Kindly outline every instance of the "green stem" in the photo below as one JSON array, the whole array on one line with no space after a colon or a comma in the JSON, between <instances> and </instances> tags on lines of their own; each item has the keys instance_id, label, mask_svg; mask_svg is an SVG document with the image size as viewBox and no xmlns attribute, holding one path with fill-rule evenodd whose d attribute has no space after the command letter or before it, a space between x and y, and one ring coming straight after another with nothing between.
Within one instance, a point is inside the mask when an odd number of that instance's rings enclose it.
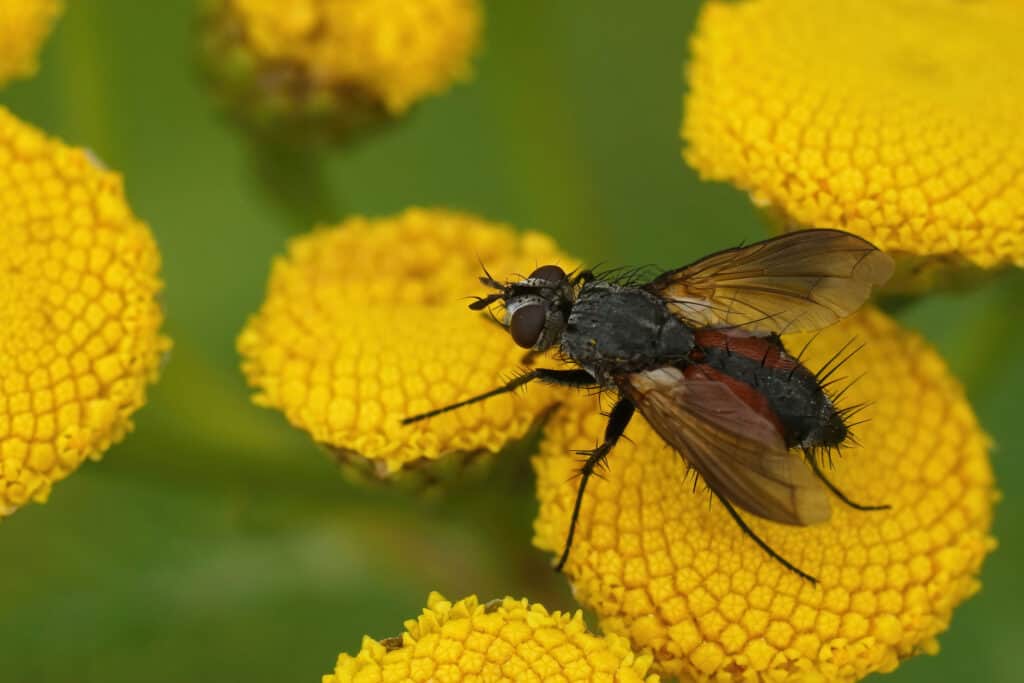
<instances>
[{"instance_id":1,"label":"green stem","mask_svg":"<svg viewBox=\"0 0 1024 683\"><path fill-rule=\"evenodd\" d=\"M261 142L252 141L250 145L251 167L264 195L270 198L282 214L291 233L296 234L304 233L315 225L339 220L344 214L343 203L331 183L326 168L327 155L322 151L308 146L287 144L280 142Z\"/></svg>"}]
</instances>

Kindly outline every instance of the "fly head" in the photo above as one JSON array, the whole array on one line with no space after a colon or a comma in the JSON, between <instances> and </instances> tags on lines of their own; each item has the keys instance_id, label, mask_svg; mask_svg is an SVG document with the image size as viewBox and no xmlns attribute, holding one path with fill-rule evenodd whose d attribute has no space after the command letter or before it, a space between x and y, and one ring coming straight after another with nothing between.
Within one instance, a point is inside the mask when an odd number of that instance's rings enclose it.
<instances>
[{"instance_id":1,"label":"fly head","mask_svg":"<svg viewBox=\"0 0 1024 683\"><path fill-rule=\"evenodd\" d=\"M556 265L546 265L535 269L525 280L504 284L493 279L489 274L480 278L481 282L499 291L481 298L469 306L474 310L481 310L499 300L503 302L505 311L504 324L517 345L537 351L544 351L558 343L567 321L575 298L575 293L572 281L562 268Z\"/></svg>"}]
</instances>

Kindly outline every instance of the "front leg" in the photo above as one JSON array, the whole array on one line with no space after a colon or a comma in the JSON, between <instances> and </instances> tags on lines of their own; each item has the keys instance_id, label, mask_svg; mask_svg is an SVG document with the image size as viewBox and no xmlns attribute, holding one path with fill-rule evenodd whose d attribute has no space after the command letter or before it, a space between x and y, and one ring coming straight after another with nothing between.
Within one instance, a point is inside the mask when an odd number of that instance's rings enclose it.
<instances>
[{"instance_id":1,"label":"front leg","mask_svg":"<svg viewBox=\"0 0 1024 683\"><path fill-rule=\"evenodd\" d=\"M603 442L596 449L589 451L579 451L578 454L587 455L587 459L580 469L581 478L571 518L568 535L564 549L560 559L555 567L556 571L561 571L568 558L570 551L585 489L588 481L594 470L601 463L623 434L635 411L635 406L631 401L625 398L620 398L610 412Z\"/></svg>"},{"instance_id":2,"label":"front leg","mask_svg":"<svg viewBox=\"0 0 1024 683\"><path fill-rule=\"evenodd\" d=\"M534 380L538 380L544 383L579 388L597 387L597 382L589 373L582 369L566 370L545 369L539 368L521 375L502 386L471 398L437 409L402 419L402 424L405 425L428 418L505 393L510 392Z\"/></svg>"}]
</instances>

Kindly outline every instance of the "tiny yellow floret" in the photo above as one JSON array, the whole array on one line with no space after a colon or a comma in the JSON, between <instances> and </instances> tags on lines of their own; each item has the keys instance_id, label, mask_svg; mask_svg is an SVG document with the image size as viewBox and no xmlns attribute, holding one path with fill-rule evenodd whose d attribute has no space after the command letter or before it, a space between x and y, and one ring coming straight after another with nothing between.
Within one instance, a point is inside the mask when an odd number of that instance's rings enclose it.
<instances>
[{"instance_id":1,"label":"tiny yellow floret","mask_svg":"<svg viewBox=\"0 0 1024 683\"><path fill-rule=\"evenodd\" d=\"M865 422L852 428L858 445L847 445L829 473L833 483L858 503L892 505L890 511L856 511L831 496L832 520L812 527L786 527L745 514L746 522L781 555L819 580L816 587L779 565L743 534L722 506L688 475L684 460L658 437L642 418L634 419L608 460L609 470L587 488L567 571L578 599L597 613L604 631L628 636L636 649L651 649L658 672L696 681L855 681L873 672L891 671L906 657L937 650L936 636L948 627L953 609L979 589L978 572L994 541L989 535L995 491L988 455L989 445L960 387L934 349L877 310L869 309L821 332L806 351L806 365L815 370L853 336L867 344L841 368L847 381L864 374L842 397L839 406L866 402ZM601 439L605 422L593 397L566 402L547 424L540 455L535 458L540 509L535 525L535 545L561 553L576 491L578 461L572 450L593 448ZM787 347L799 351L809 335L786 337Z\"/></svg>"},{"instance_id":2,"label":"tiny yellow floret","mask_svg":"<svg viewBox=\"0 0 1024 683\"><path fill-rule=\"evenodd\" d=\"M528 273L540 264L559 263L571 267L550 238L536 233L518 234L507 226L446 210L410 209L395 217L376 219L357 217L292 240L287 256L275 260L264 305L249 321L237 341L245 372L258 404L282 410L290 422L340 454L356 454L373 462L379 476L388 476L421 459L434 460L449 453L498 452L513 439L520 438L559 394L553 389L538 385L403 427L400 420L493 389L514 376L524 355L499 324L467 308L470 297L490 292L479 281L484 265L494 274Z\"/></svg>"},{"instance_id":3,"label":"tiny yellow floret","mask_svg":"<svg viewBox=\"0 0 1024 683\"><path fill-rule=\"evenodd\" d=\"M658 676L648 673L651 666L650 655L633 653L626 638L617 635L597 636L588 632L580 611L573 614L550 612L541 605L508 597L481 605L475 595L453 603L434 591L420 617L405 622L405 632L400 636L379 641L365 635L360 652L353 656L343 653L339 656L333 673L322 676L322 683L389 683L410 682L567 683L572 681L602 683L657 683Z\"/></svg>"},{"instance_id":4,"label":"tiny yellow floret","mask_svg":"<svg viewBox=\"0 0 1024 683\"><path fill-rule=\"evenodd\" d=\"M958 2L867 0L784 0L712 1L704 6L693 41L682 131L686 160L706 178L730 182L749 192L755 203L795 225L842 228L865 237L886 251L988 268L1008 264L1024 267L1024 138L1019 134L1024 116L1024 17L1019 3L1006 0Z\"/></svg>"},{"instance_id":5,"label":"tiny yellow floret","mask_svg":"<svg viewBox=\"0 0 1024 683\"><path fill-rule=\"evenodd\" d=\"M29 77L35 74L38 67L37 59L40 48L51 29L54 22L63 10L63 2L59 0L4 0L0 5L0 88L11 79Z\"/></svg>"},{"instance_id":6,"label":"tiny yellow floret","mask_svg":"<svg viewBox=\"0 0 1024 683\"><path fill-rule=\"evenodd\" d=\"M52 483L67 476L87 458L96 459L131 428L131 415L144 403L147 384L154 381L169 341L159 333L163 315L156 297L163 285L159 277L160 257L150 229L133 215L125 199L120 175L98 168L88 151L69 147L17 119L0 107L0 516L9 514L29 500L45 501Z\"/></svg>"}]
</instances>

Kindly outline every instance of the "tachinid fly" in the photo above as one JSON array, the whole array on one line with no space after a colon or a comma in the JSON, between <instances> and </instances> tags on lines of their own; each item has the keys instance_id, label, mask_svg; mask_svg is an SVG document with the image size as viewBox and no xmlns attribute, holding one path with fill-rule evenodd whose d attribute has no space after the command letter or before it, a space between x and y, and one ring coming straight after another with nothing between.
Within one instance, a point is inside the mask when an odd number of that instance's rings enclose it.
<instances>
[{"instance_id":1,"label":"tachinid fly","mask_svg":"<svg viewBox=\"0 0 1024 683\"><path fill-rule=\"evenodd\" d=\"M855 504L827 480L818 461L818 453L837 447L849 437L848 411L838 409L825 389L825 376L841 363L839 350L830 369L814 374L785 348L778 334L823 329L855 311L893 273L893 260L870 243L844 231L815 229L790 233L744 247L723 250L637 286L604 280L587 270L568 274L556 265L543 265L522 281L500 283L487 275L480 280L495 291L469 305L479 311L500 300L504 306L504 323L516 344L540 353L554 347L573 369L533 369L490 392L404 420L407 424L513 390L532 381L617 392L602 443L585 456L565 548L556 568L561 569L567 561L587 481L618 441L636 410L697 473L743 531L776 561L813 583L816 579L785 560L747 526L736 507L778 523L805 526L829 520L828 490L856 509L882 509Z\"/></svg>"}]
</instances>

